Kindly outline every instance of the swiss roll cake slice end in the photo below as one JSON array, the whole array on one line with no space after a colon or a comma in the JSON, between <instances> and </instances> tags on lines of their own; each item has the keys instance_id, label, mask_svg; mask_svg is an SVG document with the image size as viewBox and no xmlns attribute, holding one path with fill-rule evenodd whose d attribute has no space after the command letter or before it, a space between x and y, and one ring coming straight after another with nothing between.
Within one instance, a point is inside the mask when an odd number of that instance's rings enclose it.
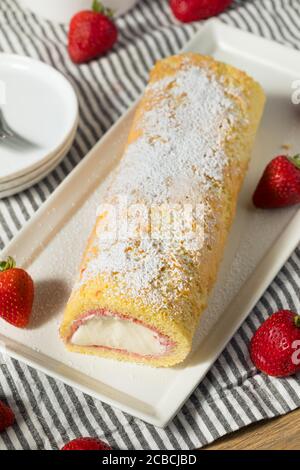
<instances>
[{"instance_id":1,"label":"swiss roll cake slice end","mask_svg":"<svg viewBox=\"0 0 300 470\"><path fill-rule=\"evenodd\" d=\"M183 361L191 350L194 336L201 315L207 304L209 294L215 282L231 224L234 217L238 195L248 166L256 133L264 107L265 97L261 86L242 71L206 56L189 53L167 58L157 63L150 75L150 81L138 106L123 156L99 205L96 222L85 251L78 278L65 311L60 333L68 349L74 352L162 367L172 366Z\"/></svg>"}]
</instances>

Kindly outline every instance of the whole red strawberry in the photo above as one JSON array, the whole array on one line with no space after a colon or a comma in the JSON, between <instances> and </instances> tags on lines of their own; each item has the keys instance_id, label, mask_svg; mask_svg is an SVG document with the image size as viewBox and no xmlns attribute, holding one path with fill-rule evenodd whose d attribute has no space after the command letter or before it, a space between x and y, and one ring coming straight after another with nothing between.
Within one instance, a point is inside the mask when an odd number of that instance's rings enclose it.
<instances>
[{"instance_id":1,"label":"whole red strawberry","mask_svg":"<svg viewBox=\"0 0 300 470\"><path fill-rule=\"evenodd\" d=\"M78 438L71 441L62 448L61 450L69 450L73 451L86 450L86 451L93 450L93 451L98 450L111 450L111 446L110 448L107 444L98 439L86 437L87 438Z\"/></svg>"},{"instance_id":2,"label":"whole red strawberry","mask_svg":"<svg viewBox=\"0 0 300 470\"><path fill-rule=\"evenodd\" d=\"M0 263L0 317L17 327L23 328L28 325L32 309L34 294L34 286L33 281L27 272L22 269L15 267L15 262L10 256L8 260Z\"/></svg>"},{"instance_id":3,"label":"whole red strawberry","mask_svg":"<svg viewBox=\"0 0 300 470\"><path fill-rule=\"evenodd\" d=\"M0 402L0 432L2 432L7 428L13 424L15 420L14 414L10 408L5 404L1 401Z\"/></svg>"},{"instance_id":4,"label":"whole red strawberry","mask_svg":"<svg viewBox=\"0 0 300 470\"><path fill-rule=\"evenodd\" d=\"M231 4L233 0L170 0L170 5L172 10L174 14L177 19L183 22L191 22L200 20L215 16L222 12Z\"/></svg>"},{"instance_id":5,"label":"whole red strawberry","mask_svg":"<svg viewBox=\"0 0 300 470\"><path fill-rule=\"evenodd\" d=\"M281 155L274 158L267 166L253 196L253 202L256 207L261 208L278 208L292 205L300 203L300 154L293 157L288 157L284 155Z\"/></svg>"},{"instance_id":6,"label":"whole red strawberry","mask_svg":"<svg viewBox=\"0 0 300 470\"><path fill-rule=\"evenodd\" d=\"M270 317L264 322L256 332L253 337L250 344L250 355L253 362L258 369L269 375L277 377L284 377L294 374L300 370L300 316L288 310L281 310Z\"/></svg>"},{"instance_id":7,"label":"whole red strawberry","mask_svg":"<svg viewBox=\"0 0 300 470\"><path fill-rule=\"evenodd\" d=\"M93 10L81 11L72 18L70 25L68 40L68 48L69 54L74 63L84 63L96 58L104 54L111 49L117 40L118 34L117 28L111 18L112 14L111 10L105 9L98 0L95 0L93 4Z\"/></svg>"}]
</instances>

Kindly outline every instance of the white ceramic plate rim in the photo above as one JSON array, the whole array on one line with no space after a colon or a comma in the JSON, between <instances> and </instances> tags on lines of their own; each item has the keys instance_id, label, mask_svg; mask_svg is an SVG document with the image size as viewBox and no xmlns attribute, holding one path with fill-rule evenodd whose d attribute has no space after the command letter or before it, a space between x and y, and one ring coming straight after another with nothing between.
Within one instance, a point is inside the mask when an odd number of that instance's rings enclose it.
<instances>
[{"instance_id":1,"label":"white ceramic plate rim","mask_svg":"<svg viewBox=\"0 0 300 470\"><path fill-rule=\"evenodd\" d=\"M49 171L48 168L53 169L64 157L66 153L66 149L69 150L73 143L77 130L77 121L71 133L63 144L55 154L48 160L38 167L25 173L18 177L0 183L0 197L1 193L7 190L12 189L32 181L41 174L45 175Z\"/></svg>"},{"instance_id":2,"label":"white ceramic plate rim","mask_svg":"<svg viewBox=\"0 0 300 470\"><path fill-rule=\"evenodd\" d=\"M43 158L39 159L39 161L27 166L26 170L19 170L9 175L9 177L0 178L0 183L21 176L46 162L59 152L60 149L69 138L78 122L79 110L77 95L70 81L63 74L53 67L41 61L28 57L15 54L0 53L0 62L5 61L9 64L15 64L24 65L31 68L31 70L38 68L42 73L47 74L48 77L52 75L54 77L59 80L61 84L69 94L69 111L70 115L69 124L65 135L53 148L49 150Z\"/></svg>"},{"instance_id":3,"label":"white ceramic plate rim","mask_svg":"<svg viewBox=\"0 0 300 470\"><path fill-rule=\"evenodd\" d=\"M2 190L1 183L0 186L0 199L3 199L18 193L25 190L34 185L44 178L56 168L66 155L72 146L76 132L76 128L73 133L65 144L60 150L56 158L44 165L42 169L37 172L32 173L30 179L27 179L19 181L15 184L13 186L11 185Z\"/></svg>"},{"instance_id":4,"label":"white ceramic plate rim","mask_svg":"<svg viewBox=\"0 0 300 470\"><path fill-rule=\"evenodd\" d=\"M206 358L204 362L186 368L181 372L180 379L175 381L164 400L160 401L156 408L152 407L146 408L133 398L126 400L116 394L110 394L111 388L91 378L84 376L84 384L80 382L83 375L51 358L36 352L6 337L0 337L0 343L3 342L3 350L11 356L24 362L92 396L156 426L163 427L175 416L183 404L204 377L208 371L238 328L243 322L299 242L300 224L300 211L298 211L286 228L269 250L240 291L223 314L221 319L195 354L196 359L199 355ZM224 38L231 37L231 42L236 41L241 37L247 40L249 47L243 53L257 59L257 46L259 41L262 50L268 48L268 59L272 65L277 64L281 68L294 71L295 64L299 62L299 53L274 43L224 25L216 20L210 20L202 29L194 39L188 44L184 50L191 50L202 35L207 34L212 42L223 43ZM81 178L88 169L89 161L104 142L108 142L111 134L117 130L122 121L131 113L130 109L112 128L58 188L55 192L26 225L19 234L4 251L3 255L18 251L21 257L23 252L30 252L32 248L30 242L40 220L46 217L52 226L59 221L56 215L51 215L51 207L64 195L66 189ZM237 310L241 312L239 317L234 316L230 313ZM278 54L281 58L282 63L278 64ZM65 205L70 207L70 201L66 200Z\"/></svg>"}]
</instances>

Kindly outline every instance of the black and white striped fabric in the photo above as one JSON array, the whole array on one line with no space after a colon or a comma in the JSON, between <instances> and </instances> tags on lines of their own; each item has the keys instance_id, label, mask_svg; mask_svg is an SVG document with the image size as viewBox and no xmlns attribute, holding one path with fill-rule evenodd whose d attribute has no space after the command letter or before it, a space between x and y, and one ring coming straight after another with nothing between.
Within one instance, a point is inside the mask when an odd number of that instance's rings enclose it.
<instances>
[{"instance_id":1,"label":"black and white striped fabric","mask_svg":"<svg viewBox=\"0 0 300 470\"><path fill-rule=\"evenodd\" d=\"M0 357L0 398L6 400L16 413L16 425L0 435L0 449L56 449L77 436L98 436L115 448L126 449L191 449L203 446L221 436L254 422L286 413L300 406L300 377L277 380L258 374L248 356L248 343L253 333L267 315L279 308L289 308L300 311L300 246L278 275L250 316L219 358L207 376L170 425L164 430L153 427L112 408L7 357ZM0 0L0 50L38 58L52 65L67 75L76 89L80 100L80 121L79 130L73 147L62 163L43 181L23 193L0 202L0 248L4 247L23 225L139 94L145 85L148 72L154 62L161 57L177 52L202 24L181 25L173 19L166 0L141 0L136 8L119 20L120 42L108 56L90 64L78 67L71 63L66 52L66 28L44 21L21 9L16 0ZM290 46L300 49L300 0L236 0L230 10L220 16L221 21Z\"/></svg>"}]
</instances>

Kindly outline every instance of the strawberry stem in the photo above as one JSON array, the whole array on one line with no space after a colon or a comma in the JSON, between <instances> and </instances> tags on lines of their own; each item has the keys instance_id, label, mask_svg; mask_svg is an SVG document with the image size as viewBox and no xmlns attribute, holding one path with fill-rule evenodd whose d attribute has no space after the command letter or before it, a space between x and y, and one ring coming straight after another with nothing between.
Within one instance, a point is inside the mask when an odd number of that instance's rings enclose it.
<instances>
[{"instance_id":1,"label":"strawberry stem","mask_svg":"<svg viewBox=\"0 0 300 470\"><path fill-rule=\"evenodd\" d=\"M290 158L290 160L299 170L300 168L300 154L296 154L296 155Z\"/></svg>"},{"instance_id":2,"label":"strawberry stem","mask_svg":"<svg viewBox=\"0 0 300 470\"><path fill-rule=\"evenodd\" d=\"M92 9L95 13L96 12L100 13L101 12L103 7L101 3L100 4L99 0L93 0Z\"/></svg>"},{"instance_id":3,"label":"strawberry stem","mask_svg":"<svg viewBox=\"0 0 300 470\"><path fill-rule=\"evenodd\" d=\"M92 9L94 12L102 14L110 18L113 18L114 14L114 11L111 9L104 7L104 5L98 0L93 0Z\"/></svg>"},{"instance_id":4,"label":"strawberry stem","mask_svg":"<svg viewBox=\"0 0 300 470\"><path fill-rule=\"evenodd\" d=\"M300 315L295 315L294 319L294 323L296 327L300 328Z\"/></svg>"},{"instance_id":5,"label":"strawberry stem","mask_svg":"<svg viewBox=\"0 0 300 470\"><path fill-rule=\"evenodd\" d=\"M13 268L16 266L15 260L11 257L9 256L6 261L4 261L0 262L0 272L3 272Z\"/></svg>"}]
</instances>

